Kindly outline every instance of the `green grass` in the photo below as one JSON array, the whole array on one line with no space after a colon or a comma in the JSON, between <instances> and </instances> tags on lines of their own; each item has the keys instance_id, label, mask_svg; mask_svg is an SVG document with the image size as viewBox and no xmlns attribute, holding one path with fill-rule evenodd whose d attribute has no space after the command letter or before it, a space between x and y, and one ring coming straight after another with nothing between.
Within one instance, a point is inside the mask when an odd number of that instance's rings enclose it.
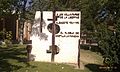
<instances>
[{"instance_id":1,"label":"green grass","mask_svg":"<svg viewBox=\"0 0 120 72\"><path fill-rule=\"evenodd\" d=\"M96 72L93 70L89 69L89 66L91 69L92 65L94 67L97 65L88 64L84 70L76 69L72 66L64 64L51 63L43 62L28 62L26 61L27 57L27 52L25 48L27 46L23 45L13 45L13 46L12 48L8 48L4 46L0 46L0 72L94 72L92 71Z\"/></svg>"},{"instance_id":2,"label":"green grass","mask_svg":"<svg viewBox=\"0 0 120 72\"><path fill-rule=\"evenodd\" d=\"M73 68L73 67L63 64L56 64L52 63L38 62L30 62L28 66L24 68L22 68L16 71L21 72L26 72L24 71L33 72L77 72L81 71Z\"/></svg>"}]
</instances>

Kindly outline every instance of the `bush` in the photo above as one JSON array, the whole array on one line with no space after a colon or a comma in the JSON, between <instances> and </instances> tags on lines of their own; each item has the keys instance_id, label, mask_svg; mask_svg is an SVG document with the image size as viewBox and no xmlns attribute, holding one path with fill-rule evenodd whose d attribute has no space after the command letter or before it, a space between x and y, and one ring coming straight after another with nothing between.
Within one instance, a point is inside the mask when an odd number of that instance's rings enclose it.
<instances>
[{"instance_id":1,"label":"bush","mask_svg":"<svg viewBox=\"0 0 120 72\"><path fill-rule=\"evenodd\" d=\"M6 46L8 47L12 47L12 42L10 40L6 39L4 41Z\"/></svg>"},{"instance_id":2,"label":"bush","mask_svg":"<svg viewBox=\"0 0 120 72\"><path fill-rule=\"evenodd\" d=\"M6 39L4 41L6 46L8 47L12 47L12 40L11 42L12 38L12 31L8 31L7 33L6 31Z\"/></svg>"}]
</instances>

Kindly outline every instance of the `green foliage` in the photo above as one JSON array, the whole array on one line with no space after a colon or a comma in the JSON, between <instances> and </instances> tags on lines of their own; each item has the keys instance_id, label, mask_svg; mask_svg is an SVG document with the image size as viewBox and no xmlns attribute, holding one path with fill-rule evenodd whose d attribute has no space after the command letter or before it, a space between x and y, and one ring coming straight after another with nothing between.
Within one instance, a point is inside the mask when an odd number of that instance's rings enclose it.
<instances>
[{"instance_id":1,"label":"green foliage","mask_svg":"<svg viewBox=\"0 0 120 72\"><path fill-rule=\"evenodd\" d=\"M11 40L12 40L12 31L8 31L7 33L6 31L6 39Z\"/></svg>"},{"instance_id":2,"label":"green foliage","mask_svg":"<svg viewBox=\"0 0 120 72\"><path fill-rule=\"evenodd\" d=\"M5 46L8 47L12 47L12 42L9 40L5 39L4 42L5 42Z\"/></svg>"},{"instance_id":3,"label":"green foliage","mask_svg":"<svg viewBox=\"0 0 120 72\"><path fill-rule=\"evenodd\" d=\"M7 47L12 47L12 40L11 42L12 38L12 31L8 31L7 33L6 31L6 39L4 41Z\"/></svg>"},{"instance_id":4,"label":"green foliage","mask_svg":"<svg viewBox=\"0 0 120 72\"><path fill-rule=\"evenodd\" d=\"M33 3L33 8L32 9L36 11L37 10L38 10L42 11L40 10L45 11L43 10L47 11L51 11L55 9L56 10L73 10L71 11L76 10L80 10L80 0L34 0Z\"/></svg>"},{"instance_id":5,"label":"green foliage","mask_svg":"<svg viewBox=\"0 0 120 72\"><path fill-rule=\"evenodd\" d=\"M102 52L104 60L103 62L109 66L110 66L110 69L108 70L113 71L115 66L116 67L117 67L118 70L119 68L118 64L119 66L120 64L120 59L119 55L120 56L119 52L120 48L120 43L119 45L120 41L120 35L119 37L120 31L120 22L119 15L120 17L119 9L120 5L119 7L120 2L118 0L114 1L112 0L110 0L106 2L103 6L103 8L105 7L108 12L108 14L106 18L101 22L97 22L96 26L97 32L96 34L99 47L102 49ZM113 28L110 28L111 24Z\"/></svg>"},{"instance_id":6,"label":"green foliage","mask_svg":"<svg viewBox=\"0 0 120 72\"><path fill-rule=\"evenodd\" d=\"M0 36L4 35L3 34L3 31L0 31Z\"/></svg>"},{"instance_id":7,"label":"green foliage","mask_svg":"<svg viewBox=\"0 0 120 72\"><path fill-rule=\"evenodd\" d=\"M14 2L14 0L0 0L0 16L3 17L7 15L10 15L11 13L11 6Z\"/></svg>"},{"instance_id":8,"label":"green foliage","mask_svg":"<svg viewBox=\"0 0 120 72\"><path fill-rule=\"evenodd\" d=\"M96 33L93 36L94 39L97 40L99 47L100 49L101 47L103 58L104 56L104 63L111 67L111 71L113 70L112 67L117 66L119 70L120 60L120 43L119 45L120 41L120 1L118 0L81 0L81 4L82 18L82 23L81 28L83 32L91 32ZM112 24L113 28L110 27ZM95 18L98 17L98 19ZM106 13L106 17L105 15ZM102 13L103 12L105 13Z\"/></svg>"}]
</instances>

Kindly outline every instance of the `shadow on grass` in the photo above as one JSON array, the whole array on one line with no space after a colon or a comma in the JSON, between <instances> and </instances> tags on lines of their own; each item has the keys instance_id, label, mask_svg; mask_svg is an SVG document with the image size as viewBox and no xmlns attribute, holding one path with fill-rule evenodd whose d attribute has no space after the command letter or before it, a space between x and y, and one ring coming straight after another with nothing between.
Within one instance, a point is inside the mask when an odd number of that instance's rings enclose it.
<instances>
[{"instance_id":1,"label":"shadow on grass","mask_svg":"<svg viewBox=\"0 0 120 72\"><path fill-rule=\"evenodd\" d=\"M12 72L21 68L23 68L22 64L23 64L27 67L31 67L29 66L33 67L35 66L31 66L27 61L27 56L26 58L27 53L25 48L7 48L3 47L5 48L1 47L0 48L0 72Z\"/></svg>"},{"instance_id":2,"label":"shadow on grass","mask_svg":"<svg viewBox=\"0 0 120 72\"><path fill-rule=\"evenodd\" d=\"M94 64L88 64L84 66L90 70L90 71L95 72L104 72L98 68L102 65Z\"/></svg>"}]
</instances>

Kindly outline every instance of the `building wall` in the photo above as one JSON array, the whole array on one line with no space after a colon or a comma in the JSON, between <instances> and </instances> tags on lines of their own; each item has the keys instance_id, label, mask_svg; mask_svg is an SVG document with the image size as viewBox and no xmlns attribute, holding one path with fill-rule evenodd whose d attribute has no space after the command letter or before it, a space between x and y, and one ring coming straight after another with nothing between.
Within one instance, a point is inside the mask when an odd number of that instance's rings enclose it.
<instances>
[{"instance_id":1,"label":"building wall","mask_svg":"<svg viewBox=\"0 0 120 72\"><path fill-rule=\"evenodd\" d=\"M20 27L21 27L18 20L16 15L9 15L11 16L7 16L3 18L0 18L0 31L4 31L3 30L4 27L6 32L11 31L12 31L12 40L17 41L21 40L20 39ZM26 41L30 40L31 24L29 21L26 21L24 24L23 36L23 40ZM4 40L3 39L5 36L1 34L0 36L0 40Z\"/></svg>"},{"instance_id":2,"label":"building wall","mask_svg":"<svg viewBox=\"0 0 120 72\"><path fill-rule=\"evenodd\" d=\"M23 37L24 41L26 41L30 40L31 27L31 23L27 21L24 23L24 28Z\"/></svg>"}]
</instances>

